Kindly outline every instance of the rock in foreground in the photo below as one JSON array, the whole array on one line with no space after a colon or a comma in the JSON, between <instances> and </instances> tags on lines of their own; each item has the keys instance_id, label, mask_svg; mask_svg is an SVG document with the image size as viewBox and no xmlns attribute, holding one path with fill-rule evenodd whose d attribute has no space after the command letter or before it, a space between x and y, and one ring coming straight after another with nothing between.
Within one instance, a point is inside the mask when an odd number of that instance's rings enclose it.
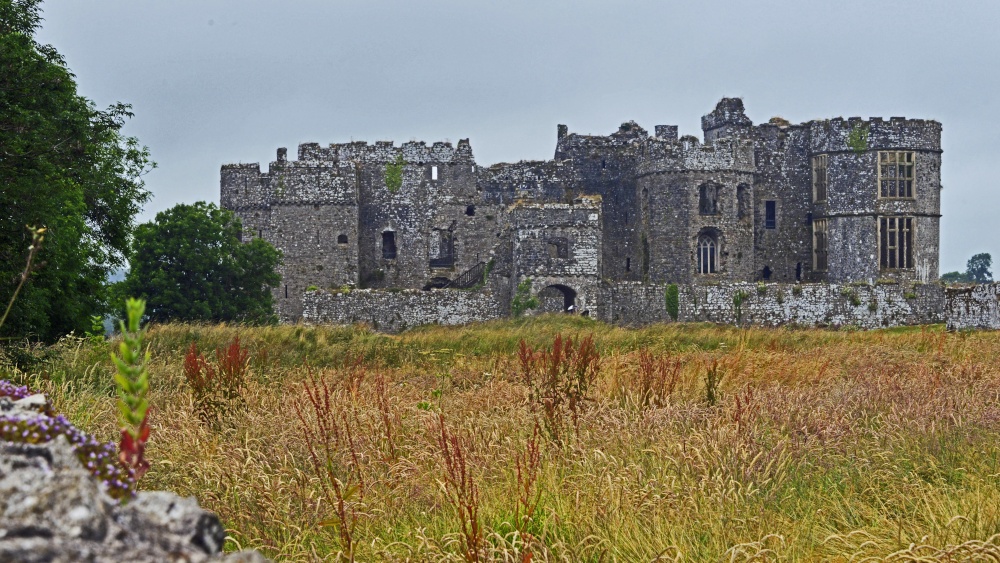
<instances>
[{"instance_id":1,"label":"rock in foreground","mask_svg":"<svg viewBox=\"0 0 1000 563\"><path fill-rule=\"evenodd\" d=\"M254 550L222 556L221 551L226 534L217 516L200 508L193 497L183 498L168 492L142 492L124 505L110 497L95 478L84 468L65 437L59 436L48 443L32 444L0 441L0 562L192 562L222 561L231 562L261 562L267 560ZM13 414L9 399L0 398L6 405L6 416Z\"/></svg>"}]
</instances>

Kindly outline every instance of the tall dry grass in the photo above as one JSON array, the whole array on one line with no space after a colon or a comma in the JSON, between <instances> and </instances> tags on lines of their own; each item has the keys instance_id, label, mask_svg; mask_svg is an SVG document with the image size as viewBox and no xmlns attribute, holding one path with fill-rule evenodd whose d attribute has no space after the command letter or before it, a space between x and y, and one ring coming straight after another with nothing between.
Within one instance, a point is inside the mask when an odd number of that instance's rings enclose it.
<instances>
[{"instance_id":1,"label":"tall dry grass","mask_svg":"<svg viewBox=\"0 0 1000 563\"><path fill-rule=\"evenodd\" d=\"M151 328L153 433L146 453L153 466L140 486L194 495L225 520L235 547L254 547L277 559L548 561L959 560L1000 558L1000 339L995 333L946 333L939 327L862 332L669 325L627 330L565 315L456 328L426 327L393 337L355 328L160 326ZM107 440L116 435L108 345L69 339L41 353L45 358L25 373L7 373L46 392L77 425ZM548 436L536 391L526 382L517 352L522 339L535 352L550 350L558 333L579 343L592 334L600 365L557 441ZM200 419L182 368L192 341L201 350L224 348L237 336L249 353L244 407L213 426ZM330 398L326 415L342 435L317 444L316 390ZM345 505L338 509L331 479L338 479ZM341 519L350 525L346 551Z\"/></svg>"}]
</instances>

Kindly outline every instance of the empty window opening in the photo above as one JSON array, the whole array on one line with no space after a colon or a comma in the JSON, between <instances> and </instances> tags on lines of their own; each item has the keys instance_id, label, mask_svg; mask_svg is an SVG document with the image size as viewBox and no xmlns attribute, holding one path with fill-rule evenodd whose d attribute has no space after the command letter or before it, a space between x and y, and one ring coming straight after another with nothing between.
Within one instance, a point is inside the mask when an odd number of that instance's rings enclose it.
<instances>
[{"instance_id":1,"label":"empty window opening","mask_svg":"<svg viewBox=\"0 0 1000 563\"><path fill-rule=\"evenodd\" d=\"M815 219L813 222L813 242L814 252L813 271L826 271L828 268L828 223L827 219ZM800 276L799 271L796 276Z\"/></svg>"},{"instance_id":2,"label":"empty window opening","mask_svg":"<svg viewBox=\"0 0 1000 563\"><path fill-rule=\"evenodd\" d=\"M776 201L769 200L765 202L765 229L776 229Z\"/></svg>"},{"instance_id":3,"label":"empty window opening","mask_svg":"<svg viewBox=\"0 0 1000 563\"><path fill-rule=\"evenodd\" d=\"M802 264L803 263L799 262L796 265L795 281L801 281L802 273Z\"/></svg>"},{"instance_id":4,"label":"empty window opening","mask_svg":"<svg viewBox=\"0 0 1000 563\"><path fill-rule=\"evenodd\" d=\"M395 259L397 255L397 248L395 235L395 231L386 231L382 233L382 254L384 259Z\"/></svg>"},{"instance_id":5,"label":"empty window opening","mask_svg":"<svg viewBox=\"0 0 1000 563\"><path fill-rule=\"evenodd\" d=\"M288 288L286 284L284 287L284 297L287 298L288 298Z\"/></svg>"},{"instance_id":6,"label":"empty window opening","mask_svg":"<svg viewBox=\"0 0 1000 563\"><path fill-rule=\"evenodd\" d=\"M718 206L719 186L712 184L704 184L699 187L699 213L702 215L714 215L718 214Z\"/></svg>"},{"instance_id":7,"label":"empty window opening","mask_svg":"<svg viewBox=\"0 0 1000 563\"><path fill-rule=\"evenodd\" d=\"M912 257L913 235L913 217L880 217L879 222L880 257L880 268L885 269L913 269Z\"/></svg>"},{"instance_id":8,"label":"empty window opening","mask_svg":"<svg viewBox=\"0 0 1000 563\"><path fill-rule=\"evenodd\" d=\"M436 229L431 232L429 253L430 257L429 264L431 268L449 268L454 266L455 260L455 242L453 232L445 229Z\"/></svg>"},{"instance_id":9,"label":"empty window opening","mask_svg":"<svg viewBox=\"0 0 1000 563\"><path fill-rule=\"evenodd\" d=\"M474 216L475 214L475 206L473 205L468 205L465 211L465 215L470 216Z\"/></svg>"},{"instance_id":10,"label":"empty window opening","mask_svg":"<svg viewBox=\"0 0 1000 563\"><path fill-rule=\"evenodd\" d=\"M606 169L606 160L604 159L602 159L601 163L601 167L602 169Z\"/></svg>"},{"instance_id":11,"label":"empty window opening","mask_svg":"<svg viewBox=\"0 0 1000 563\"><path fill-rule=\"evenodd\" d=\"M880 188L879 197L884 198L913 198L914 168L914 153L910 151L880 151L879 156L879 184Z\"/></svg>"},{"instance_id":12,"label":"empty window opening","mask_svg":"<svg viewBox=\"0 0 1000 563\"><path fill-rule=\"evenodd\" d=\"M771 279L772 271L768 265L765 265L765 266L762 271L762 279L766 281Z\"/></svg>"},{"instance_id":13,"label":"empty window opening","mask_svg":"<svg viewBox=\"0 0 1000 563\"><path fill-rule=\"evenodd\" d=\"M548 240L548 252L550 258L557 258L561 259L568 258L568 240L563 237L556 237Z\"/></svg>"},{"instance_id":14,"label":"empty window opening","mask_svg":"<svg viewBox=\"0 0 1000 563\"><path fill-rule=\"evenodd\" d=\"M348 242L348 238L346 234L339 234L337 238L337 243L340 244L347 244Z\"/></svg>"},{"instance_id":15,"label":"empty window opening","mask_svg":"<svg viewBox=\"0 0 1000 563\"><path fill-rule=\"evenodd\" d=\"M701 235L698 240L698 259L697 261L698 273L703 274L717 273L718 251L718 242L714 235L705 233Z\"/></svg>"},{"instance_id":16,"label":"empty window opening","mask_svg":"<svg viewBox=\"0 0 1000 563\"><path fill-rule=\"evenodd\" d=\"M626 272L630 272L631 266L631 259L627 257L626 259L625 270Z\"/></svg>"},{"instance_id":17,"label":"empty window opening","mask_svg":"<svg viewBox=\"0 0 1000 563\"><path fill-rule=\"evenodd\" d=\"M827 200L828 171L828 155L818 155L813 157L812 162L814 202L821 202Z\"/></svg>"},{"instance_id":18,"label":"empty window opening","mask_svg":"<svg viewBox=\"0 0 1000 563\"><path fill-rule=\"evenodd\" d=\"M431 166L431 180L438 180L438 167L436 166Z\"/></svg>"},{"instance_id":19,"label":"empty window opening","mask_svg":"<svg viewBox=\"0 0 1000 563\"><path fill-rule=\"evenodd\" d=\"M260 229L258 229L258 238L262 238L262 230Z\"/></svg>"},{"instance_id":20,"label":"empty window opening","mask_svg":"<svg viewBox=\"0 0 1000 563\"><path fill-rule=\"evenodd\" d=\"M314 204L314 210L318 210L320 209L320 205L318 204Z\"/></svg>"},{"instance_id":21,"label":"empty window opening","mask_svg":"<svg viewBox=\"0 0 1000 563\"><path fill-rule=\"evenodd\" d=\"M746 184L740 184L737 188L737 215L739 219L750 219L750 187Z\"/></svg>"}]
</instances>

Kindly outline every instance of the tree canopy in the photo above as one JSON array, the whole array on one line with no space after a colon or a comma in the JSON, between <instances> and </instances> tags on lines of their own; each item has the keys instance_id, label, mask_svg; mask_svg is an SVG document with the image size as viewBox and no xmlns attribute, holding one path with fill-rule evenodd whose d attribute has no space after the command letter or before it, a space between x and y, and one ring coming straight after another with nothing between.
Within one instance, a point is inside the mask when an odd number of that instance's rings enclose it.
<instances>
[{"instance_id":1,"label":"tree canopy","mask_svg":"<svg viewBox=\"0 0 1000 563\"><path fill-rule=\"evenodd\" d=\"M154 221L140 225L136 230L131 266L122 287L125 294L143 298L147 301L146 313L154 321L231 321L260 323L274 321L272 290L281 282L276 270L281 254L269 243L258 237L247 243L241 243L241 221L231 212L203 202L181 204L157 214Z\"/></svg>"},{"instance_id":2,"label":"tree canopy","mask_svg":"<svg viewBox=\"0 0 1000 563\"><path fill-rule=\"evenodd\" d=\"M47 227L45 243L38 257L38 268L21 292L2 333L7 336L50 340L70 331L89 329L91 316L107 311L106 282L110 273L125 266L130 237L137 213L150 196L141 178L153 165L148 150L134 138L122 135L122 126L132 115L129 105L117 103L105 110L97 110L92 102L78 93L74 76L52 46L39 44L33 37L40 24L40 0L0 0L0 187L0 299L10 299L25 263L32 235L25 226Z\"/></svg>"},{"instance_id":3,"label":"tree canopy","mask_svg":"<svg viewBox=\"0 0 1000 563\"><path fill-rule=\"evenodd\" d=\"M967 267L965 272L960 272L956 271L943 274L940 278L943 282L950 283L989 283L993 281L993 275L990 270L992 263L992 256L988 253L980 253L972 256L967 263Z\"/></svg>"}]
</instances>

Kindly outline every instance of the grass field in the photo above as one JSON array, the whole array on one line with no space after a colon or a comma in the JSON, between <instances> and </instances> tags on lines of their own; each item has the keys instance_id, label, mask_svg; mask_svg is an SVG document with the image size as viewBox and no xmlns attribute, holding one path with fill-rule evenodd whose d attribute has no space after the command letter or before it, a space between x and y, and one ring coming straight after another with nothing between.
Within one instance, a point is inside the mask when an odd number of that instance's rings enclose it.
<instances>
[{"instance_id":1,"label":"grass field","mask_svg":"<svg viewBox=\"0 0 1000 563\"><path fill-rule=\"evenodd\" d=\"M231 548L255 548L279 560L337 559L351 551L356 560L613 561L986 560L1000 559L1000 339L996 333L945 333L940 326L866 332L675 325L626 330L567 315L458 328L427 327L390 337L357 328L160 326L151 328L153 431L148 453L153 465L140 487L195 495L204 506L219 513L231 532ZM24 372L8 371L7 377L45 392L80 427L110 441L116 428L108 343L68 338L52 348L35 351L42 360ZM187 359L188 370L212 369L220 386L196 396L184 368L192 341L205 360ZM558 333L575 341L558 355L550 352ZM241 344L218 362L214 353L238 336Z\"/></svg>"}]
</instances>

